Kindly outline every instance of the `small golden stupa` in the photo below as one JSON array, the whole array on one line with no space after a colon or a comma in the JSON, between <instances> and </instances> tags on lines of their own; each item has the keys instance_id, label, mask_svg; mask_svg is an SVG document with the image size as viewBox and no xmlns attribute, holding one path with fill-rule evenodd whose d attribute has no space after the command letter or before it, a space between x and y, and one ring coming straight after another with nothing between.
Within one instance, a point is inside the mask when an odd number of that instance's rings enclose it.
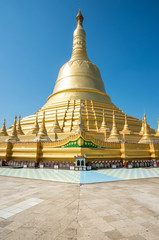
<instances>
[{"instance_id":1,"label":"small golden stupa","mask_svg":"<svg viewBox=\"0 0 159 240\"><path fill-rule=\"evenodd\" d=\"M63 166L72 167L77 165L77 159L84 159L81 168L87 165L91 166L96 163L106 166L105 163L112 161L130 161L148 161L153 160L157 161L159 158L159 127L156 133L147 123L145 114L142 121L136 118L127 115L112 103L110 96L106 93L103 81L98 67L89 60L86 49L86 34L83 28L83 18L80 9L77 16L77 26L73 35L73 46L72 55L69 61L64 64L61 68L58 75L53 92L48 98L46 104L33 115L20 119L17 123L15 118L14 124L7 131L5 125L5 120L0 133L0 159L4 160L7 164L24 163L33 166L39 164L57 168L62 168Z\"/></svg>"}]
</instances>

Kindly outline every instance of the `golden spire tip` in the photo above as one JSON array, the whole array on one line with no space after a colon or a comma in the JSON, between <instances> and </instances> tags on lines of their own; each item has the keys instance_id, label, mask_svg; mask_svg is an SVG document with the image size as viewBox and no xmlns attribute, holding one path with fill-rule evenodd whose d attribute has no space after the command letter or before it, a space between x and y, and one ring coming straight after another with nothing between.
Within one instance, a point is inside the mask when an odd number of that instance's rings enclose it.
<instances>
[{"instance_id":1,"label":"golden spire tip","mask_svg":"<svg viewBox=\"0 0 159 240\"><path fill-rule=\"evenodd\" d=\"M77 24L78 26L78 24L82 26L84 18L83 17L82 12L81 14L81 9L79 7L79 11L76 17Z\"/></svg>"}]
</instances>

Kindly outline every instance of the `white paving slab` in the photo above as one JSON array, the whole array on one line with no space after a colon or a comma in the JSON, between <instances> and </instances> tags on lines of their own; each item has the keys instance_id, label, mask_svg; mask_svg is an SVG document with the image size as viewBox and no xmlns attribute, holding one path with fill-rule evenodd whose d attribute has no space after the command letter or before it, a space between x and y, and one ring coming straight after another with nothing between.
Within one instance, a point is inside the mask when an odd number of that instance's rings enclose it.
<instances>
[{"instance_id":1,"label":"white paving slab","mask_svg":"<svg viewBox=\"0 0 159 240\"><path fill-rule=\"evenodd\" d=\"M44 200L36 198L31 198L29 199L28 199L17 204L15 204L9 207L1 209L0 212L0 218L2 218L6 219L19 213L36 205L44 201Z\"/></svg>"}]
</instances>

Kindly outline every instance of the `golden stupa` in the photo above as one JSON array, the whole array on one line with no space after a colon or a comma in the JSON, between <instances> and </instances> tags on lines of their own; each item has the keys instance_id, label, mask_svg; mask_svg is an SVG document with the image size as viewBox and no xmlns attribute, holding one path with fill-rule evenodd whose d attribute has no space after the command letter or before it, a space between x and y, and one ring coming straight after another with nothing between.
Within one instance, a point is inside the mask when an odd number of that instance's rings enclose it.
<instances>
[{"instance_id":1,"label":"golden stupa","mask_svg":"<svg viewBox=\"0 0 159 240\"><path fill-rule=\"evenodd\" d=\"M96 166L92 164L97 164L101 167L107 166L106 163L114 161L122 163L126 161L130 162L137 161L157 161L159 158L159 129L156 133L147 123L145 113L142 121L136 118L127 115L112 103L110 96L106 93L103 81L98 67L89 60L86 49L86 34L83 28L83 18L80 9L77 16L77 26L73 35L73 48L72 55L69 61L63 65L59 72L55 85L53 93L48 98L46 104L33 115L20 119L16 123L16 116L14 121L14 125L7 130L5 126L5 120L0 133L0 157L7 165L16 165L35 166L37 165L58 168L62 168L66 167L72 169L80 166L80 170L87 168L84 166Z\"/></svg>"}]
</instances>

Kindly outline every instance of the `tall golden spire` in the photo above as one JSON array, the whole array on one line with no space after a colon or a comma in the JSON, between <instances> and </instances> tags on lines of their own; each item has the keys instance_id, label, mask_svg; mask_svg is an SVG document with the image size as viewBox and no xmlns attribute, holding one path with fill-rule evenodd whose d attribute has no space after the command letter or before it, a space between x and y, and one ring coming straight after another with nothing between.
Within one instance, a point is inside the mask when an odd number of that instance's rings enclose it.
<instances>
[{"instance_id":1,"label":"tall golden spire","mask_svg":"<svg viewBox=\"0 0 159 240\"><path fill-rule=\"evenodd\" d=\"M109 142L121 142L121 138L118 132L115 119L115 113L113 109L113 120L112 129L110 135L108 139Z\"/></svg>"},{"instance_id":2,"label":"tall golden spire","mask_svg":"<svg viewBox=\"0 0 159 240\"><path fill-rule=\"evenodd\" d=\"M31 133L34 134L36 134L37 135L39 130L38 119L38 113L36 113L35 123Z\"/></svg>"},{"instance_id":3,"label":"tall golden spire","mask_svg":"<svg viewBox=\"0 0 159 240\"><path fill-rule=\"evenodd\" d=\"M110 135L112 136L116 136L119 135L117 130L115 118L115 113L113 109L113 123L111 133Z\"/></svg>"},{"instance_id":4,"label":"tall golden spire","mask_svg":"<svg viewBox=\"0 0 159 240\"><path fill-rule=\"evenodd\" d=\"M142 118L142 124L141 129L139 133L139 135L143 135L144 131L144 118Z\"/></svg>"},{"instance_id":5,"label":"tall golden spire","mask_svg":"<svg viewBox=\"0 0 159 240\"><path fill-rule=\"evenodd\" d=\"M150 134L149 129L147 123L146 115L144 112L144 119L143 117L144 121L144 130L143 135L139 142L140 143L152 143L153 141L153 139L151 135Z\"/></svg>"},{"instance_id":6,"label":"tall golden spire","mask_svg":"<svg viewBox=\"0 0 159 240\"><path fill-rule=\"evenodd\" d=\"M5 118L3 124L3 125L0 131L0 136L8 136L7 129L6 131Z\"/></svg>"},{"instance_id":7,"label":"tall golden spire","mask_svg":"<svg viewBox=\"0 0 159 240\"><path fill-rule=\"evenodd\" d=\"M89 60L87 55L86 46L86 34L83 28L83 21L84 19L82 15L81 11L80 9L76 17L77 25L77 26L74 32L73 39L73 50L71 60Z\"/></svg>"},{"instance_id":8,"label":"tall golden spire","mask_svg":"<svg viewBox=\"0 0 159 240\"><path fill-rule=\"evenodd\" d=\"M104 134L104 141L106 141L107 137L107 127L105 119L105 113L103 108L103 120L100 128L100 132L103 132Z\"/></svg>"},{"instance_id":9,"label":"tall golden spire","mask_svg":"<svg viewBox=\"0 0 159 240\"><path fill-rule=\"evenodd\" d=\"M43 141L50 141L49 136L48 138L47 131L45 125L45 111L43 111L43 113L42 122L38 133L37 136L34 141L40 142Z\"/></svg>"},{"instance_id":10,"label":"tall golden spire","mask_svg":"<svg viewBox=\"0 0 159 240\"><path fill-rule=\"evenodd\" d=\"M146 115L144 112L144 131L143 136L146 138L150 136L149 131L149 129L147 123Z\"/></svg>"},{"instance_id":11,"label":"tall golden spire","mask_svg":"<svg viewBox=\"0 0 159 240\"><path fill-rule=\"evenodd\" d=\"M22 131L20 119L21 119L21 116L19 114L19 118L17 128L17 134L20 135L24 135L24 132Z\"/></svg>"},{"instance_id":12,"label":"tall golden spire","mask_svg":"<svg viewBox=\"0 0 159 240\"><path fill-rule=\"evenodd\" d=\"M125 123L122 131L120 132L123 134L130 134L131 132L128 126L127 117L126 113L125 115Z\"/></svg>"},{"instance_id":13,"label":"tall golden spire","mask_svg":"<svg viewBox=\"0 0 159 240\"><path fill-rule=\"evenodd\" d=\"M17 118L16 114L15 116L13 128L11 134L11 136L16 137L17 137L16 123Z\"/></svg>"},{"instance_id":14,"label":"tall golden spire","mask_svg":"<svg viewBox=\"0 0 159 240\"><path fill-rule=\"evenodd\" d=\"M50 130L49 132L57 133L61 133L62 131L59 125L57 114L57 110L56 108L55 120L53 126Z\"/></svg>"},{"instance_id":15,"label":"tall golden spire","mask_svg":"<svg viewBox=\"0 0 159 240\"><path fill-rule=\"evenodd\" d=\"M159 118L158 121L158 126L155 136L159 136Z\"/></svg>"},{"instance_id":16,"label":"tall golden spire","mask_svg":"<svg viewBox=\"0 0 159 240\"><path fill-rule=\"evenodd\" d=\"M105 113L103 108L103 118L102 123L100 128L100 132L105 132L105 131L107 127L105 120Z\"/></svg>"},{"instance_id":17,"label":"tall golden spire","mask_svg":"<svg viewBox=\"0 0 159 240\"><path fill-rule=\"evenodd\" d=\"M11 134L7 140L9 142L15 142L19 140L17 136L16 124L17 122L16 123L17 118L16 114L15 116L14 123Z\"/></svg>"},{"instance_id":18,"label":"tall golden spire","mask_svg":"<svg viewBox=\"0 0 159 240\"><path fill-rule=\"evenodd\" d=\"M38 134L38 136L47 136L47 131L45 125L45 111L43 111L43 113L42 121Z\"/></svg>"}]
</instances>

